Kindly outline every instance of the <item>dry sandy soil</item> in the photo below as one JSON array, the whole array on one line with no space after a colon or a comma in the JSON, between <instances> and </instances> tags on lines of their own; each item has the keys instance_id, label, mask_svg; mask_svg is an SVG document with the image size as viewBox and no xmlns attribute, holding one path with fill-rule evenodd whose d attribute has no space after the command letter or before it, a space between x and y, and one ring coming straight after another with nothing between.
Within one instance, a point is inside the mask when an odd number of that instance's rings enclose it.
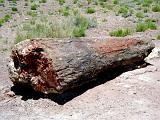
<instances>
[{"instance_id":1,"label":"dry sandy soil","mask_svg":"<svg viewBox=\"0 0 160 120\"><path fill-rule=\"evenodd\" d=\"M79 89L72 91L67 92L62 95L56 96L52 95L48 96L45 96L39 93L35 93L35 92L28 88L17 88L13 86L8 77L6 63L7 65L5 52L1 52L1 56L0 73L1 77L0 81L0 119L3 120L13 120L11 119L20 120L68 120L109 120L107 119L116 120L159 120L160 116L160 96L159 92L160 88L160 55L158 58L160 47L160 41L153 41L156 43L156 47L147 60L149 64L143 68L137 69L123 73L114 71L111 71L116 74L107 74L107 77L101 78L103 82L96 83L92 83L92 85L87 85Z\"/></svg>"},{"instance_id":2,"label":"dry sandy soil","mask_svg":"<svg viewBox=\"0 0 160 120\"><path fill-rule=\"evenodd\" d=\"M29 88L15 87L12 83L8 77L7 65L8 59L10 53L10 49L14 42L16 34L16 32L12 30L10 26L14 24L14 19L11 19L10 22L4 24L0 29L0 37L1 35L0 44L0 120L160 120L160 93L159 95L160 88L160 41L156 40L153 40L156 46L154 50L146 60L147 63L142 67L126 71L113 70L111 73L107 73L103 78L99 78L98 82L89 84L75 90L69 91L61 95L52 95L46 96L40 93L35 92ZM134 22L130 23L129 18L124 18L120 16L116 16L111 12L101 15L97 12L93 14L100 22L103 18L107 19L106 23L101 24L97 28L89 29L87 32L87 37L106 37L108 33L106 34L107 29L112 30L120 26L123 27L129 26L130 27L134 26ZM148 30L144 32L140 33L135 33L131 36L138 37L145 39L156 39L157 34L160 34L160 29L156 30ZM14 14L12 18L17 18L17 21L22 22L21 21L25 20L25 16L16 14ZM149 14L149 16L153 16L160 17L160 14L156 13L157 14ZM43 7L47 9L47 3ZM157 23L159 28L160 23ZM51 1L47 1L50 3Z\"/></svg>"}]
</instances>

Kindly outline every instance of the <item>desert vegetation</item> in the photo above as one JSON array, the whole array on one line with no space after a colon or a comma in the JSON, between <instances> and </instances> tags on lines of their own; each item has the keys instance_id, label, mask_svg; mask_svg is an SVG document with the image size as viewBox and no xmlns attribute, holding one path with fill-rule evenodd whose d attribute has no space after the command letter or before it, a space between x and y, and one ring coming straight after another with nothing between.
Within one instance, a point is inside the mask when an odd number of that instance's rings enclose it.
<instances>
[{"instance_id":1,"label":"desert vegetation","mask_svg":"<svg viewBox=\"0 0 160 120\"><path fill-rule=\"evenodd\" d=\"M0 27L6 22L8 22L11 17L10 15L5 15L4 17L0 19Z\"/></svg>"},{"instance_id":2,"label":"desert vegetation","mask_svg":"<svg viewBox=\"0 0 160 120\"><path fill-rule=\"evenodd\" d=\"M79 14L75 15L73 15L64 19L60 20L53 20L55 21L48 20L48 17L50 16L42 16L34 18L18 26L17 32L16 43L26 39L42 37L42 38L46 37L51 38L55 38L55 37L59 38L70 37L84 37L85 35L85 31L90 28L92 27L96 27L97 23L96 20L92 19L90 19Z\"/></svg>"},{"instance_id":3,"label":"desert vegetation","mask_svg":"<svg viewBox=\"0 0 160 120\"><path fill-rule=\"evenodd\" d=\"M124 37L131 34L131 31L128 29L118 29L118 30L110 32L110 35L113 36L120 37Z\"/></svg>"},{"instance_id":4,"label":"desert vegetation","mask_svg":"<svg viewBox=\"0 0 160 120\"><path fill-rule=\"evenodd\" d=\"M27 0L21 1L15 0L9 1L1 0L0 3L4 8L0 10L4 12L6 8L8 11L4 13L0 19L0 26L4 25L7 22L13 18L15 21L12 28L17 34L15 39L16 43L20 41L34 37L84 37L89 35L90 30L94 30L97 36L100 31L99 26L102 26L108 30L102 32L107 35L119 37L123 37L136 34L138 32L144 32L148 30L159 30L159 26L158 24L159 20L159 16L150 17L151 14L156 14L160 12L160 2L157 0L131 0L127 1L119 0L86 0L88 1L72 0L69 1L65 0L58 0L54 1L46 0ZM133 21L133 23L126 26L122 26L119 23L119 28L113 29L117 23L112 26L112 27L108 29L108 26L105 26L105 24L112 24L112 20L106 19L107 15L114 16L111 18L116 19L116 17L121 17L124 21L129 19ZM15 17L13 17L17 15L25 15L27 19L23 22L19 22ZM47 7L48 3L55 7ZM23 11L19 4L24 6ZM9 7L8 4L5 3L9 3ZM90 33L93 34L95 33Z\"/></svg>"}]
</instances>

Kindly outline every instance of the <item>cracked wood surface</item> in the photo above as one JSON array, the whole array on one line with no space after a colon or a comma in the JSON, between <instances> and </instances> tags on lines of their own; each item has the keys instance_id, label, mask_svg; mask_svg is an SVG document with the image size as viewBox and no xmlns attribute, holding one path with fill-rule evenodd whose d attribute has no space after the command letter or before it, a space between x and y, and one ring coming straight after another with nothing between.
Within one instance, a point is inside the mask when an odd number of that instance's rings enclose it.
<instances>
[{"instance_id":1,"label":"cracked wood surface","mask_svg":"<svg viewBox=\"0 0 160 120\"><path fill-rule=\"evenodd\" d=\"M96 38L90 39L85 39L80 39L37 39L27 40L15 45L13 49L12 48L11 59L9 65L9 69L10 77L13 83L16 84L22 83L31 85L34 89L34 90L42 92L47 94L50 93L61 93L68 89L72 89L72 88L80 86L93 80L101 73L113 68L121 66L126 66L133 65L144 60L144 59L151 51L154 47L154 44L150 42L132 38L114 38L100 39Z\"/></svg>"}]
</instances>

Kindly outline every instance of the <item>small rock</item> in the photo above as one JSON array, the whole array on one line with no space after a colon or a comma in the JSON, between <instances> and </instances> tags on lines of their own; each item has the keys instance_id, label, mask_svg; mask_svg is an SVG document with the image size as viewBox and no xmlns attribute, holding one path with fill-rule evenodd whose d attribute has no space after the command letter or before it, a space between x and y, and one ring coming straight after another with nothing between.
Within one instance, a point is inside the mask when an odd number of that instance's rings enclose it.
<instances>
[{"instance_id":1,"label":"small rock","mask_svg":"<svg viewBox=\"0 0 160 120\"><path fill-rule=\"evenodd\" d=\"M25 18L25 20L29 20L29 18Z\"/></svg>"},{"instance_id":2,"label":"small rock","mask_svg":"<svg viewBox=\"0 0 160 120\"><path fill-rule=\"evenodd\" d=\"M160 57L160 48L154 48L150 54L145 60L150 60L151 59Z\"/></svg>"},{"instance_id":3,"label":"small rock","mask_svg":"<svg viewBox=\"0 0 160 120\"><path fill-rule=\"evenodd\" d=\"M5 94L10 97L14 97L15 95L16 94L12 91L10 91Z\"/></svg>"}]
</instances>

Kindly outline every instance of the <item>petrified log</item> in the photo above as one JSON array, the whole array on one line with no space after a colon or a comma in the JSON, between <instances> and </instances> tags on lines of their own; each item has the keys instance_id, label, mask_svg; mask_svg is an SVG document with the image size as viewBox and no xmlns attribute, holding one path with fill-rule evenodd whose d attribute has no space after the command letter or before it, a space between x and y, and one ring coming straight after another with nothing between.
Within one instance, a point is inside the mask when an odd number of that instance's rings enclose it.
<instances>
[{"instance_id":1,"label":"petrified log","mask_svg":"<svg viewBox=\"0 0 160 120\"><path fill-rule=\"evenodd\" d=\"M84 38L79 39L62 39L64 40L56 39L38 39L26 40L15 45L12 50L10 63L9 64L9 68L10 78L14 84L20 83L24 84L28 84L32 86L35 91L39 91L45 93L61 93L66 90L76 87L93 80L98 74L102 72L119 66L123 66L132 64L136 64L138 62L143 61L146 56L148 56L151 51L154 47L154 44L150 42L132 38L110 38L102 39L94 38L90 39Z\"/></svg>"}]
</instances>

